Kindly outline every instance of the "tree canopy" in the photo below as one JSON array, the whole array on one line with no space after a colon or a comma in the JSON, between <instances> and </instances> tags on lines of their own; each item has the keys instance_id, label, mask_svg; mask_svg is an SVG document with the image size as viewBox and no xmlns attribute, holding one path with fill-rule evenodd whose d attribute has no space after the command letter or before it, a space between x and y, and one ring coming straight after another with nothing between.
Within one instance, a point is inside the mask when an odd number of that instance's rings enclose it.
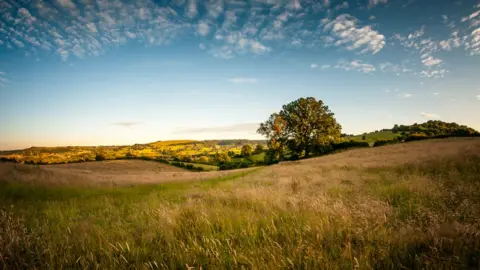
<instances>
[{"instance_id":1,"label":"tree canopy","mask_svg":"<svg viewBox=\"0 0 480 270\"><path fill-rule=\"evenodd\" d=\"M478 131L464 125L460 125L456 123L449 123L441 121L435 120L431 120L424 123L419 124L415 123L411 125L396 125L392 128L392 132L396 133L401 132L407 132L411 134L423 134L427 136L438 136L442 135L455 136L466 136L479 135Z\"/></svg>"},{"instance_id":2,"label":"tree canopy","mask_svg":"<svg viewBox=\"0 0 480 270\"><path fill-rule=\"evenodd\" d=\"M267 121L261 124L257 132L267 137L269 149L278 151L281 157L285 148L288 148L293 153L298 156L304 154L307 158L316 144L326 144L338 140L341 135L341 127L337 122L333 114L323 102L312 97L298 99L283 106L280 112L272 114Z\"/></svg>"},{"instance_id":3,"label":"tree canopy","mask_svg":"<svg viewBox=\"0 0 480 270\"><path fill-rule=\"evenodd\" d=\"M253 147L251 145L247 144L243 146L242 145L241 151L241 155L245 157L251 156L253 152Z\"/></svg>"}]
</instances>

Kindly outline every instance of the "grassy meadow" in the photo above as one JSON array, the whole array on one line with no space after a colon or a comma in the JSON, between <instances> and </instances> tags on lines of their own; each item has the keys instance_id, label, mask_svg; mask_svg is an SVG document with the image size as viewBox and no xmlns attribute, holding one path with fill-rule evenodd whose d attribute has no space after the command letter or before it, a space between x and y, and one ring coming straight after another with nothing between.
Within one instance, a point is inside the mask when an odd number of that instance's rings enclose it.
<instances>
[{"instance_id":1,"label":"grassy meadow","mask_svg":"<svg viewBox=\"0 0 480 270\"><path fill-rule=\"evenodd\" d=\"M0 266L7 269L29 268L34 269L88 268L115 269L222 269L228 268L269 269L287 268L294 269L393 269L410 268L451 269L475 269L480 265L480 139L447 139L347 151L333 155L241 171L205 180L128 186L86 188L72 184L52 186L14 182L3 179L0 188Z\"/></svg>"}]
</instances>

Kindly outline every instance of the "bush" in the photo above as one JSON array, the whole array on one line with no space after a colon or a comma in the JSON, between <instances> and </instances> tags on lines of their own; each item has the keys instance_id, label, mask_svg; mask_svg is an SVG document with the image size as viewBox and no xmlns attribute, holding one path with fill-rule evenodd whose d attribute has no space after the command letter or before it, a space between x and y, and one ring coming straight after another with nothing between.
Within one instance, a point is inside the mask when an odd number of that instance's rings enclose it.
<instances>
[{"instance_id":1,"label":"bush","mask_svg":"<svg viewBox=\"0 0 480 270\"><path fill-rule=\"evenodd\" d=\"M327 154L334 151L332 150L334 150L332 145L330 144L318 144L314 146L314 154L317 155L322 155Z\"/></svg>"},{"instance_id":2,"label":"bush","mask_svg":"<svg viewBox=\"0 0 480 270\"><path fill-rule=\"evenodd\" d=\"M268 149L266 152L264 159L264 163L268 165L279 163L280 157L280 156L279 152L273 149Z\"/></svg>"},{"instance_id":3,"label":"bush","mask_svg":"<svg viewBox=\"0 0 480 270\"><path fill-rule=\"evenodd\" d=\"M378 140L374 142L373 147L377 147L387 145L394 144L402 142L398 140Z\"/></svg>"},{"instance_id":4,"label":"bush","mask_svg":"<svg viewBox=\"0 0 480 270\"><path fill-rule=\"evenodd\" d=\"M425 140L430 138L424 134L413 134L411 135L407 137L406 137L404 141L407 142L412 141Z\"/></svg>"},{"instance_id":5,"label":"bush","mask_svg":"<svg viewBox=\"0 0 480 270\"><path fill-rule=\"evenodd\" d=\"M249 166L249 164L245 162L241 162L238 167L241 168L248 168Z\"/></svg>"},{"instance_id":6,"label":"bush","mask_svg":"<svg viewBox=\"0 0 480 270\"><path fill-rule=\"evenodd\" d=\"M226 170L237 169L239 166L239 164L231 162L229 163L223 163L220 165L219 166L219 170Z\"/></svg>"},{"instance_id":7,"label":"bush","mask_svg":"<svg viewBox=\"0 0 480 270\"><path fill-rule=\"evenodd\" d=\"M97 161L102 161L106 159L105 155L101 154L96 154L95 159Z\"/></svg>"},{"instance_id":8,"label":"bush","mask_svg":"<svg viewBox=\"0 0 480 270\"><path fill-rule=\"evenodd\" d=\"M370 147L369 143L367 142L361 142L350 140L351 141L347 141L339 143L333 143L332 146L333 150L339 150L351 148L357 148L366 147Z\"/></svg>"}]
</instances>

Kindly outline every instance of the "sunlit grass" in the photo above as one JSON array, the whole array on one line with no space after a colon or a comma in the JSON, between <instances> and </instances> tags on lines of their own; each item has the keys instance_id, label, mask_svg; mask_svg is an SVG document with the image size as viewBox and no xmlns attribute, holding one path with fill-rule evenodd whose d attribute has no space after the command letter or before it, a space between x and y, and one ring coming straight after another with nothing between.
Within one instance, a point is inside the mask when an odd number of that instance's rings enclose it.
<instances>
[{"instance_id":1,"label":"sunlit grass","mask_svg":"<svg viewBox=\"0 0 480 270\"><path fill-rule=\"evenodd\" d=\"M259 269L298 268L318 269L331 268L359 269L440 268L461 269L478 267L480 251L480 180L480 160L478 156L466 155L422 163L378 168L324 167L323 174L333 176L327 181L316 179L316 175L297 174L293 170L289 179L278 178L276 167L263 168L205 181L113 188L85 188L32 186L2 183L0 187L0 265L8 269L17 268L55 269L64 268L136 268L145 269L194 267L198 269L253 268ZM285 168L294 170L296 164Z\"/></svg>"}]
</instances>

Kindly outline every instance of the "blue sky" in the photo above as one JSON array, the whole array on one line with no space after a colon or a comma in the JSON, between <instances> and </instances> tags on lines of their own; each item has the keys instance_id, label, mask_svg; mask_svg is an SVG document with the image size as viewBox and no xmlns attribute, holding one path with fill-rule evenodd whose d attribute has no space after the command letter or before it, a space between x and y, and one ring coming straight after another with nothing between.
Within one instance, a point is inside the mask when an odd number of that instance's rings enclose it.
<instances>
[{"instance_id":1,"label":"blue sky","mask_svg":"<svg viewBox=\"0 0 480 270\"><path fill-rule=\"evenodd\" d=\"M13 1L0 1L0 149L26 148L30 146L131 144L171 139L261 138L255 131L258 125L284 104L300 97L312 96L325 102L335 114L345 133L357 133L435 119L458 122L480 130L480 1L458 0L254 0L250 1L224 0L143 0L139 1L95 0Z\"/></svg>"}]
</instances>

